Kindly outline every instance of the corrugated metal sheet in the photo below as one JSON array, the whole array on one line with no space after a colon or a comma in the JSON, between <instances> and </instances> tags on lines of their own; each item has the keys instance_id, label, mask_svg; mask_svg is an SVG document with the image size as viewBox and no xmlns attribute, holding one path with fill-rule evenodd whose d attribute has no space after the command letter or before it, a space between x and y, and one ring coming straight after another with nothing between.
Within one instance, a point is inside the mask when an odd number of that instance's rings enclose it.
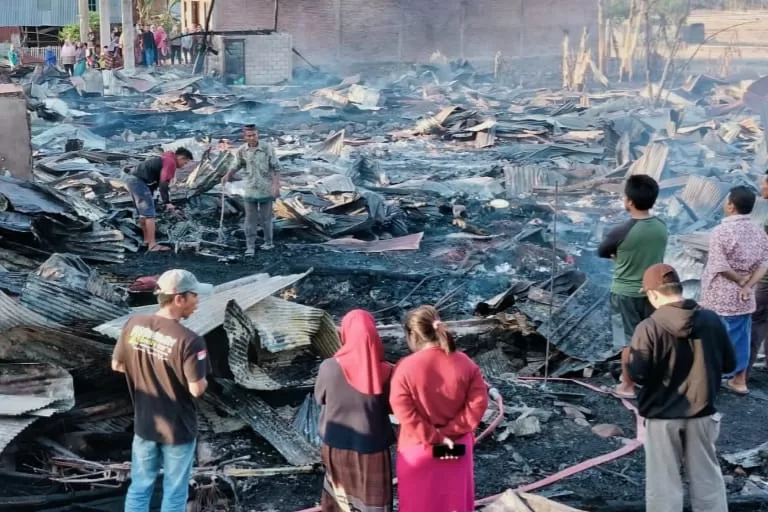
<instances>
[{"instance_id":1,"label":"corrugated metal sheet","mask_svg":"<svg viewBox=\"0 0 768 512\"><path fill-rule=\"evenodd\" d=\"M423 232L394 238L369 241L365 241L353 238L342 238L329 240L321 245L335 250L348 252L371 253L378 253L392 251L418 250L424 234Z\"/></svg>"},{"instance_id":2,"label":"corrugated metal sheet","mask_svg":"<svg viewBox=\"0 0 768 512\"><path fill-rule=\"evenodd\" d=\"M721 208L729 190L728 185L714 178L707 178L699 176L690 176L688 181L680 196L680 197L695 213L699 219L706 219L713 222L717 220L716 215Z\"/></svg>"},{"instance_id":3,"label":"corrugated metal sheet","mask_svg":"<svg viewBox=\"0 0 768 512\"><path fill-rule=\"evenodd\" d=\"M704 233L695 233L684 235L678 235L676 238L687 247L704 253L708 252L710 236L709 231Z\"/></svg>"},{"instance_id":4,"label":"corrugated metal sheet","mask_svg":"<svg viewBox=\"0 0 768 512\"><path fill-rule=\"evenodd\" d=\"M0 11L0 26L61 26L78 23L78 9L77 0L3 0L3 7Z\"/></svg>"},{"instance_id":5,"label":"corrugated metal sheet","mask_svg":"<svg viewBox=\"0 0 768 512\"><path fill-rule=\"evenodd\" d=\"M297 282L311 273L313 269L309 269L306 273L271 277L265 274L259 274L240 279L214 288L213 294L205 297L201 297L197 311L188 319L181 323L200 335L205 335L223 323L228 302L234 300L242 309L248 309L260 301ZM160 308L156 305L132 309L132 313L120 317L93 328L98 332L116 339L120 336L121 329L130 316L137 314L153 314Z\"/></svg>"},{"instance_id":6,"label":"corrugated metal sheet","mask_svg":"<svg viewBox=\"0 0 768 512\"><path fill-rule=\"evenodd\" d=\"M506 165L504 168L505 184L507 196L511 198L523 194L531 193L535 188L548 188L553 187L557 184L562 186L566 183L567 179L559 173L536 165L530 165L520 166Z\"/></svg>"},{"instance_id":7,"label":"corrugated metal sheet","mask_svg":"<svg viewBox=\"0 0 768 512\"><path fill-rule=\"evenodd\" d=\"M22 417L0 416L0 453L2 453L13 440L24 430L38 419L37 417Z\"/></svg>"},{"instance_id":8,"label":"corrugated metal sheet","mask_svg":"<svg viewBox=\"0 0 768 512\"><path fill-rule=\"evenodd\" d=\"M217 379L224 393L219 397L213 393L209 393L211 399L215 400L216 405L232 415L239 416L256 432L273 445L289 464L297 466L312 464L320 461L319 451L288 423L282 419L276 411L254 393L239 387L235 383L225 380Z\"/></svg>"},{"instance_id":9,"label":"corrugated metal sheet","mask_svg":"<svg viewBox=\"0 0 768 512\"><path fill-rule=\"evenodd\" d=\"M645 153L637 160L633 163L627 173L627 177L634 175L644 174L652 177L658 182L662 181L663 172L665 168L669 152L669 148L665 142L652 142L646 149Z\"/></svg>"},{"instance_id":10,"label":"corrugated metal sheet","mask_svg":"<svg viewBox=\"0 0 768 512\"><path fill-rule=\"evenodd\" d=\"M0 364L0 454L16 436L40 417L48 417L56 413L70 410L75 404L73 378L63 369L54 365L40 364Z\"/></svg>"},{"instance_id":11,"label":"corrugated metal sheet","mask_svg":"<svg viewBox=\"0 0 768 512\"><path fill-rule=\"evenodd\" d=\"M568 356L584 361L597 362L604 361L618 353L618 349L613 346L612 332L610 326L610 317L609 290L588 280L565 301L562 307L552 315L552 327L547 321L538 329L539 333L548 338L551 343Z\"/></svg>"},{"instance_id":12,"label":"corrugated metal sheet","mask_svg":"<svg viewBox=\"0 0 768 512\"><path fill-rule=\"evenodd\" d=\"M46 280L34 275L29 275L21 296L21 304L39 313L49 320L66 326L77 325L91 327L129 313L129 308L113 304L93 294L85 289L77 289L69 287L66 283Z\"/></svg>"},{"instance_id":13,"label":"corrugated metal sheet","mask_svg":"<svg viewBox=\"0 0 768 512\"><path fill-rule=\"evenodd\" d=\"M664 262L672 266L677 272L681 281L696 280L700 279L704 269L704 263L701 258L698 258L688 252L688 250L681 244L673 243L668 244L664 258Z\"/></svg>"},{"instance_id":14,"label":"corrugated metal sheet","mask_svg":"<svg viewBox=\"0 0 768 512\"><path fill-rule=\"evenodd\" d=\"M32 324L28 324L5 330L0 337L0 360L9 360L42 363L52 363L63 368L72 373L75 378L96 382L111 373L110 364L112 349L109 345L54 328L39 327Z\"/></svg>"},{"instance_id":15,"label":"corrugated metal sheet","mask_svg":"<svg viewBox=\"0 0 768 512\"><path fill-rule=\"evenodd\" d=\"M12 177L0 176L0 197L4 196L10 202L15 212L34 214L38 213L59 214L71 214L74 210L68 203L53 195L49 189L43 187L30 182L18 179Z\"/></svg>"},{"instance_id":16,"label":"corrugated metal sheet","mask_svg":"<svg viewBox=\"0 0 768 512\"><path fill-rule=\"evenodd\" d=\"M0 334L17 326L50 326L55 325L44 317L26 308L4 293L0 291Z\"/></svg>"},{"instance_id":17,"label":"corrugated metal sheet","mask_svg":"<svg viewBox=\"0 0 768 512\"><path fill-rule=\"evenodd\" d=\"M311 376L306 374L297 379L289 377L285 378L282 372L268 373L256 363L252 363L249 359L251 344L257 339L258 333L253 323L235 301L230 301L225 312L224 326L229 342L228 364L237 384L247 389L263 391L273 391L289 387L296 387L304 385L311 385Z\"/></svg>"},{"instance_id":18,"label":"corrugated metal sheet","mask_svg":"<svg viewBox=\"0 0 768 512\"><path fill-rule=\"evenodd\" d=\"M3 0L0 12L0 27L29 26L61 26L78 23L78 0ZM122 23L121 4L120 0L110 0L110 23L115 24ZM99 2L96 2L97 12L99 7Z\"/></svg>"},{"instance_id":19,"label":"corrugated metal sheet","mask_svg":"<svg viewBox=\"0 0 768 512\"><path fill-rule=\"evenodd\" d=\"M330 358L341 346L337 330L330 315L323 310L287 301L273 297L268 297L245 311L246 316L252 321L258 332L262 347L272 353L312 346L316 349L318 355Z\"/></svg>"},{"instance_id":20,"label":"corrugated metal sheet","mask_svg":"<svg viewBox=\"0 0 768 512\"><path fill-rule=\"evenodd\" d=\"M0 290L15 295L19 295L21 292L26 281L27 273L23 272L4 272L0 269Z\"/></svg>"}]
</instances>

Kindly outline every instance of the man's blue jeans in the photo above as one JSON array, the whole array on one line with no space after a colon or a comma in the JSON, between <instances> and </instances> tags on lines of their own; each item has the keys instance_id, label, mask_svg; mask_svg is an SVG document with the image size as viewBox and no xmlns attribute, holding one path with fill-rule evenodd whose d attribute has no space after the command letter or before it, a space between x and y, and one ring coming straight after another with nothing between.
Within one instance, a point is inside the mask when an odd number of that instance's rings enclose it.
<instances>
[{"instance_id":1,"label":"man's blue jeans","mask_svg":"<svg viewBox=\"0 0 768 512\"><path fill-rule=\"evenodd\" d=\"M148 67L154 66L156 63L156 50L151 48L144 48L143 53L144 65Z\"/></svg>"},{"instance_id":2,"label":"man's blue jeans","mask_svg":"<svg viewBox=\"0 0 768 512\"><path fill-rule=\"evenodd\" d=\"M161 512L185 512L188 495L188 487L195 455L196 442L182 445L170 445L151 442L134 435L132 450L131 483L128 490L126 499L125 512L148 512L155 483L161 467L163 468L163 494Z\"/></svg>"}]
</instances>

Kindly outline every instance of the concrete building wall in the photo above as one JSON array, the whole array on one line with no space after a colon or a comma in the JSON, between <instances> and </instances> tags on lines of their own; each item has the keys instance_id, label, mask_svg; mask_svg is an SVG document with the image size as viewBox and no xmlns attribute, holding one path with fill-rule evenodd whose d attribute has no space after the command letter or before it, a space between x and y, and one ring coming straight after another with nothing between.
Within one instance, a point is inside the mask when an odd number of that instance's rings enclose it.
<instances>
[{"instance_id":1,"label":"concrete building wall","mask_svg":"<svg viewBox=\"0 0 768 512\"><path fill-rule=\"evenodd\" d=\"M214 39L214 45L221 50L225 48L227 41L244 41L245 73L245 85L265 85L276 84L291 79L293 68L293 44L291 35L286 33L278 32L269 34L226 37L217 35ZM233 71L226 69L225 51L219 51L219 55L208 57L208 68L216 71L222 76ZM235 70L238 74L241 70Z\"/></svg>"},{"instance_id":2,"label":"concrete building wall","mask_svg":"<svg viewBox=\"0 0 768 512\"><path fill-rule=\"evenodd\" d=\"M22 179L30 179L32 171L32 157L30 121L26 105L26 99L20 87L10 84L0 86L0 109L3 121L0 125L0 171L9 170L13 176Z\"/></svg>"},{"instance_id":3,"label":"concrete building wall","mask_svg":"<svg viewBox=\"0 0 768 512\"><path fill-rule=\"evenodd\" d=\"M526 56L551 56L560 54L564 31L568 31L576 42L585 26L595 35L597 16L595 0L411 0L407 2L400 0L314 0L279 0L278 30L292 34L294 47L311 61L320 64L399 61L424 61L436 50L451 58L458 57L489 59L498 51L509 57ZM273 29L273 0L217 0L213 17L215 30ZM205 0L184 0L187 11L194 5L200 8Z\"/></svg>"}]
</instances>

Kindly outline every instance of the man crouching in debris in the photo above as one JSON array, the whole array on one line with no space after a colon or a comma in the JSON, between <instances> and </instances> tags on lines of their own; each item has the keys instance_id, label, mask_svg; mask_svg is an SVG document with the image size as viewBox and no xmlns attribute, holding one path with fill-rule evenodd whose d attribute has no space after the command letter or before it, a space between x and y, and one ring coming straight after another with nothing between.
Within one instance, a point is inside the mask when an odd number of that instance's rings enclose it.
<instances>
[{"instance_id":1,"label":"man crouching in debris","mask_svg":"<svg viewBox=\"0 0 768 512\"><path fill-rule=\"evenodd\" d=\"M677 272L667 264L656 264L647 269L643 275L642 289L655 309L654 313L638 325L632 338L628 368L633 381L643 386L639 391L638 408L640 415L645 418L646 436L644 445L646 460L646 509L655 512L682 512L684 492L680 472L682 464L689 481L692 512L727 512L726 490L715 447L720 428L720 416L714 405L722 374L732 372L736 365L735 353L729 341L725 326L716 313L701 307L694 301L682 298L683 288Z\"/></svg>"},{"instance_id":2,"label":"man crouching in debris","mask_svg":"<svg viewBox=\"0 0 768 512\"><path fill-rule=\"evenodd\" d=\"M173 211L174 207L170 201L169 186L175 175L178 168L185 166L194 159L190 151L182 147L173 152L166 152L162 155L149 158L134 168L125 170L122 176L125 185L132 197L138 214L147 250L151 252L170 250L156 243L156 213L154 199L154 193L158 188L162 199L167 211Z\"/></svg>"},{"instance_id":3,"label":"man crouching in debris","mask_svg":"<svg viewBox=\"0 0 768 512\"><path fill-rule=\"evenodd\" d=\"M156 292L161 309L155 315L134 315L125 324L112 356L112 369L126 374L128 386L135 407L131 470L131 483L126 496L125 512L148 512L153 489L161 467L163 468L163 488L162 511L174 512L186 510L189 481L195 456L197 429L197 413L194 398L202 396L207 387L206 377L209 372L209 361L204 339L179 323L194 313L198 305L198 295L209 292L212 287L198 282L194 275L185 270L176 269L167 271L158 279Z\"/></svg>"},{"instance_id":4,"label":"man crouching in debris","mask_svg":"<svg viewBox=\"0 0 768 512\"><path fill-rule=\"evenodd\" d=\"M651 215L650 211L657 199L659 187L654 179L646 175L633 175L626 181L624 204L625 208L631 215L631 219L609 232L599 246L598 255L602 258L612 258L614 262L614 273L610 296L612 329L613 333L614 347L621 350L621 364L622 368L621 381L614 393L623 398L635 398L635 386L627 371L628 346L636 326L653 312L646 296L639 292L643 273L652 265L663 262L668 234L666 226L663 221Z\"/></svg>"},{"instance_id":5,"label":"man crouching in debris","mask_svg":"<svg viewBox=\"0 0 768 512\"><path fill-rule=\"evenodd\" d=\"M253 256L255 252L255 244L258 227L263 231L264 242L260 249L267 250L273 249L273 201L279 196L280 184L279 178L280 168L274 149L267 143L259 140L259 132L254 125L245 125L243 131L245 144L237 149L235 162L221 180L224 186L238 170L245 168L246 172L244 197L245 213L244 227L246 242L246 256Z\"/></svg>"}]
</instances>

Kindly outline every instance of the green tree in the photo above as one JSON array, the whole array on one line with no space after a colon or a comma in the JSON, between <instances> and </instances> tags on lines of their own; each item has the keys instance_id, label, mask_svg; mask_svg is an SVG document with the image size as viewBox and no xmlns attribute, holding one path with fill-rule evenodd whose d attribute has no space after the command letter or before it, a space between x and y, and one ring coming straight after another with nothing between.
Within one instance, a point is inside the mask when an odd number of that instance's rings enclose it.
<instances>
[{"instance_id":1,"label":"green tree","mask_svg":"<svg viewBox=\"0 0 768 512\"><path fill-rule=\"evenodd\" d=\"M68 39L72 41L80 41L80 30L79 23L62 27L59 33L59 38L62 42ZM89 11L89 26L92 31L97 32L99 31L100 23L99 13L95 11Z\"/></svg>"}]
</instances>

